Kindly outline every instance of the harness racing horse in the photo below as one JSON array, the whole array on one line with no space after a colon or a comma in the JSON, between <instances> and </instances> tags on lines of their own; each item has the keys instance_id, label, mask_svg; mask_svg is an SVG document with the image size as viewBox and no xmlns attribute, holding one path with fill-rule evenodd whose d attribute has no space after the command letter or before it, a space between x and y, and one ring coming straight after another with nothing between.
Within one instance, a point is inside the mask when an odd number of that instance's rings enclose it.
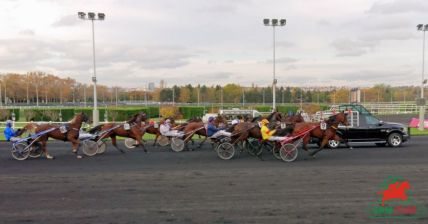
<instances>
[{"instance_id":1,"label":"harness racing horse","mask_svg":"<svg viewBox=\"0 0 428 224\"><path fill-rule=\"evenodd\" d=\"M49 154L46 147L47 142L49 137L59 140L68 141L72 142L72 152L76 154L78 153L79 143L80 145L79 137L79 133L81 126L83 122L88 122L88 116L82 112L76 115L69 123L65 124L65 133L61 131L63 125L59 125L45 124L37 125L35 132L38 133L52 128L56 128L49 132L44 135L37 141L41 143L42 150L47 159L54 159L54 157ZM81 158L81 156L77 154L77 158Z\"/></svg>"},{"instance_id":2,"label":"harness racing horse","mask_svg":"<svg viewBox=\"0 0 428 224\"><path fill-rule=\"evenodd\" d=\"M321 140L321 143L319 148L313 152L309 153L310 156L313 156L324 148L327 144L329 140L333 140L340 141L340 137L336 133L339 123L346 126L350 126L347 119L347 114L343 111L330 117L326 122L327 126L326 130L322 130L319 123L310 122L296 123L292 135L294 136L304 132L311 129L310 134L305 136L303 139L303 149L307 152L307 145L309 142L311 137L317 138Z\"/></svg>"},{"instance_id":3,"label":"harness racing horse","mask_svg":"<svg viewBox=\"0 0 428 224\"><path fill-rule=\"evenodd\" d=\"M207 131L203 122L200 118L196 118L198 119L193 119L189 120L187 125L184 126L181 131L182 131L186 134L182 138L185 139L185 143L186 143L191 140L194 134L200 135L205 137L199 145L198 148L200 148L207 139ZM219 115L214 119L214 123L217 128L220 124L227 124L227 121L223 116Z\"/></svg>"},{"instance_id":4,"label":"harness racing horse","mask_svg":"<svg viewBox=\"0 0 428 224\"><path fill-rule=\"evenodd\" d=\"M159 126L157 128L153 125L155 124L148 124L150 125L141 128L141 129L143 132L144 130L143 135L146 133L152 134L156 136L154 141L153 146L156 146L158 139L162 134L160 133ZM172 117L168 117L167 120L168 118L171 122L171 125L174 126L175 126L175 119Z\"/></svg>"},{"instance_id":5,"label":"harness racing horse","mask_svg":"<svg viewBox=\"0 0 428 224\"><path fill-rule=\"evenodd\" d=\"M101 135L102 139L110 137L112 141L112 145L121 152L124 153L124 151L117 146L116 136L127 137L136 140L136 144L133 146L141 146L143 150L147 153L147 151L142 143L142 137L144 133L141 127L141 123L147 119L145 112L141 112L136 114L129 120L124 124L111 123L107 123L103 125L99 125L91 129L89 133L93 134L98 131L100 132L107 131L109 132L102 136ZM129 129L126 128L127 124L129 125ZM101 139L96 139L97 141Z\"/></svg>"}]
</instances>

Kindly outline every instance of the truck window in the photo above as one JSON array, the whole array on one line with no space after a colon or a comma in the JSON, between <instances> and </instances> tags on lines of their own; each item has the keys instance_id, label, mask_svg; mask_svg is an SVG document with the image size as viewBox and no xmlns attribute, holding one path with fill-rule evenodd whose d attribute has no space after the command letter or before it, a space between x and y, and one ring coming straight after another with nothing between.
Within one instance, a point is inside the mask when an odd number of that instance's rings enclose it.
<instances>
[{"instance_id":1,"label":"truck window","mask_svg":"<svg viewBox=\"0 0 428 224\"><path fill-rule=\"evenodd\" d=\"M376 117L372 116L365 116L366 120L366 123L369 125L375 125L379 124L379 121Z\"/></svg>"}]
</instances>

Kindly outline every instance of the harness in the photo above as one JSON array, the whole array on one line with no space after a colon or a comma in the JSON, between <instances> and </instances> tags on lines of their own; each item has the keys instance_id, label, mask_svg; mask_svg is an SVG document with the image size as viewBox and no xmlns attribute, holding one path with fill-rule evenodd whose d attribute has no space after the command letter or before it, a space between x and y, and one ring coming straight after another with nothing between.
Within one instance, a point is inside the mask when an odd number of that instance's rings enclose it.
<instances>
[{"instance_id":1,"label":"harness","mask_svg":"<svg viewBox=\"0 0 428 224\"><path fill-rule=\"evenodd\" d=\"M73 130L77 131L79 134L79 129L75 128L70 128L70 125L69 124L65 124L65 125L59 127L60 132L63 134L63 141L67 141L67 136L70 131Z\"/></svg>"}]
</instances>

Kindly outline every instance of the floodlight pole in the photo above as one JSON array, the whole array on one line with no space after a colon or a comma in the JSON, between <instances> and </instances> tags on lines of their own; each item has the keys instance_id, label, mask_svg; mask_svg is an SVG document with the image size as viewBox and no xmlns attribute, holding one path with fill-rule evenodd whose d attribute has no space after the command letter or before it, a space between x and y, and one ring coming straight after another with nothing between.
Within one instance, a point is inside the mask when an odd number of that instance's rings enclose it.
<instances>
[{"instance_id":1,"label":"floodlight pole","mask_svg":"<svg viewBox=\"0 0 428 224\"><path fill-rule=\"evenodd\" d=\"M273 74L272 93L272 110L275 111L276 109L276 86L277 82L276 77L276 48L276 38L275 27L278 26L285 26L286 20L284 19L279 19L281 20L275 19L264 19L263 21L265 26L272 26L273 28Z\"/></svg>"},{"instance_id":2,"label":"floodlight pole","mask_svg":"<svg viewBox=\"0 0 428 224\"><path fill-rule=\"evenodd\" d=\"M92 24L92 30L93 48L93 67L94 73L92 79L94 87L93 88L94 103L93 114L93 125L96 126L99 124L99 112L97 106L97 90L96 69L95 50L95 46L94 27L94 21L93 19L91 20Z\"/></svg>"},{"instance_id":3,"label":"floodlight pole","mask_svg":"<svg viewBox=\"0 0 428 224\"><path fill-rule=\"evenodd\" d=\"M422 57L422 71L421 90L420 88L421 95L420 97L422 102L424 99L424 76L424 66L425 58L424 60L425 54L425 31L427 31L428 29L428 24L426 25L419 24L418 26L418 30L423 32L423 38ZM425 119L424 117L425 109L425 105L423 104L420 105L419 122L419 130L422 131L424 130L424 123Z\"/></svg>"},{"instance_id":4,"label":"floodlight pole","mask_svg":"<svg viewBox=\"0 0 428 224\"><path fill-rule=\"evenodd\" d=\"M86 13L81 12L77 12L80 19L87 20L91 20L92 30L93 53L93 71L94 71L92 79L93 83L93 99L94 103L93 114L93 125L95 126L99 124L99 113L97 103L97 88L96 69L96 64L95 43L94 24L94 20L100 20L100 21L105 19L105 14L103 13L98 13L98 18L96 18L95 13L91 12L89 12L87 17L86 18Z\"/></svg>"}]
</instances>

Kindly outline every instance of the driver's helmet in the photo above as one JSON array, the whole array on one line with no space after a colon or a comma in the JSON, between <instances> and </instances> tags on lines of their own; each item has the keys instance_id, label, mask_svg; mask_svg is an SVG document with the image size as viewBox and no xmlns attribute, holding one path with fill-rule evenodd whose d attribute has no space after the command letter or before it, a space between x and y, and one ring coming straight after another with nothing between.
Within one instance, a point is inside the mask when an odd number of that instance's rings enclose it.
<instances>
[{"instance_id":1,"label":"driver's helmet","mask_svg":"<svg viewBox=\"0 0 428 224\"><path fill-rule=\"evenodd\" d=\"M270 122L266 119L264 119L260 122L264 125L265 125L269 123Z\"/></svg>"}]
</instances>

